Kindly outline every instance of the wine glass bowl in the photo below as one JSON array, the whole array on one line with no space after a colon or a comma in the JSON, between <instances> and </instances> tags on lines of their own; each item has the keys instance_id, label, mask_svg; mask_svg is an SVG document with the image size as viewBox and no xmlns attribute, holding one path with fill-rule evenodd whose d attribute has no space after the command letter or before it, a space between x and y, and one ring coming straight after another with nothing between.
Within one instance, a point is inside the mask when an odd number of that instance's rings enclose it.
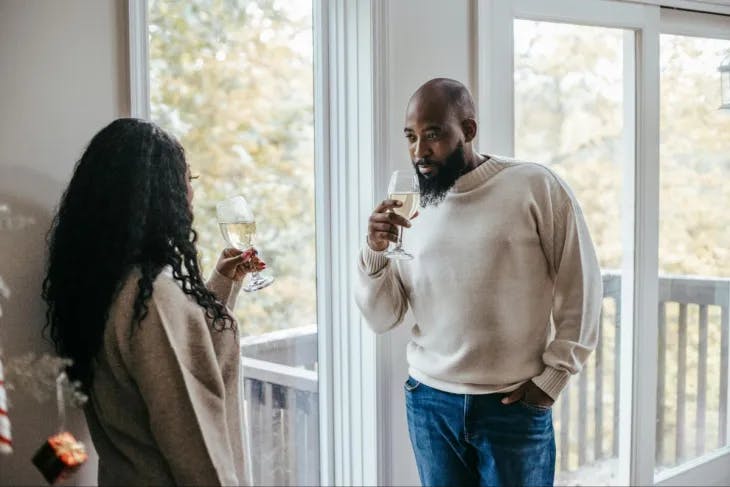
<instances>
[{"instance_id":1,"label":"wine glass bowl","mask_svg":"<svg viewBox=\"0 0 730 487\"><path fill-rule=\"evenodd\" d=\"M406 219L410 220L417 213L420 200L420 192L418 178L412 171L402 170L395 170L391 176L388 189L388 195L389 199L401 202L401 206L393 208L391 211ZM399 227L398 242L394 248L385 253L386 258L397 260L410 260L414 257L402 247L403 227Z\"/></svg>"}]
</instances>

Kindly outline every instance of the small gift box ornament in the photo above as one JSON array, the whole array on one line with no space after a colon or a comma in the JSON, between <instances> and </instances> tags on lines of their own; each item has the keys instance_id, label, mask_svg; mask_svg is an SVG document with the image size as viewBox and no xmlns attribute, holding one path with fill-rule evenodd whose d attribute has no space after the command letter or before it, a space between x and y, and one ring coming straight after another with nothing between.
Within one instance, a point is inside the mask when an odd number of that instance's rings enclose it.
<instances>
[{"instance_id":1,"label":"small gift box ornament","mask_svg":"<svg viewBox=\"0 0 730 487\"><path fill-rule=\"evenodd\" d=\"M48 438L46 442L40 447L32 458L32 462L40 471L48 482L52 484L67 477L78 469L88 458L84 445L75 439L71 433L65 430L65 406L64 385L69 381L65 373L61 373L56 380L56 385L60 432Z\"/></svg>"},{"instance_id":2,"label":"small gift box ornament","mask_svg":"<svg viewBox=\"0 0 730 487\"><path fill-rule=\"evenodd\" d=\"M36 453L32 459L33 464L39 469L49 483L53 484L59 480L65 478L79 468L88 458L84 445L76 440L70 432L62 432L48 438L46 442Z\"/></svg>"}]
</instances>

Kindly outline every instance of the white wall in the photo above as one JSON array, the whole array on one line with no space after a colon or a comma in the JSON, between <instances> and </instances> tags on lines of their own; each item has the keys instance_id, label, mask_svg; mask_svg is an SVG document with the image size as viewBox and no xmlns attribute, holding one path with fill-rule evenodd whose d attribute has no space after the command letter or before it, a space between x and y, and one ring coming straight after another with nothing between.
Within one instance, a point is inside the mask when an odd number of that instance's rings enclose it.
<instances>
[{"instance_id":1,"label":"white wall","mask_svg":"<svg viewBox=\"0 0 730 487\"><path fill-rule=\"evenodd\" d=\"M474 2L470 0L391 0L387 2L388 41L387 132L388 147L387 170L382 172L387 178L391 171L408 167L409 159L403 131L406 104L412 93L424 82L435 77L447 77L456 79L470 86L475 74L471 71L474 46L470 42L472 11ZM387 434L388 452L385 459L386 485L418 485L419 481L406 426L403 384L407 376L407 366L405 352L413 317L407 316L403 324L397 329L389 333L384 340L388 364L390 383L389 413ZM376 187L387 188L387 181L379 181Z\"/></svg>"},{"instance_id":2,"label":"white wall","mask_svg":"<svg viewBox=\"0 0 730 487\"><path fill-rule=\"evenodd\" d=\"M94 133L113 119L128 113L126 70L126 0L0 0L0 163L0 202L8 202L15 211L33 216L37 224L17 233L0 234L0 273L14 292L11 301L2 303L5 314L0 320L0 342L6 358L29 351L48 351L51 347L40 337L44 319L44 307L39 295L44 263L44 239L53 210L70 176L75 162ZM45 482L30 461L34 452L56 428L56 410L53 404L38 404L20 391L10 393L12 404L10 411L15 451L11 456L0 457L0 485L40 485ZM96 460L94 456L68 483L88 485L96 482ZM73 433L82 437L88 447L92 449L80 411L76 411L70 426Z\"/></svg>"}]
</instances>

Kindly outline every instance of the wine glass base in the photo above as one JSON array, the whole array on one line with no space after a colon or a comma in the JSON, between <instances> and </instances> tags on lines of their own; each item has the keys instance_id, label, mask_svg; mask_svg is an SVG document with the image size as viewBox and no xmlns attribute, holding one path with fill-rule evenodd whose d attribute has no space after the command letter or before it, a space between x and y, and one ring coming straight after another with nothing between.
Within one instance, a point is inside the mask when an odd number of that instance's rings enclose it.
<instances>
[{"instance_id":1,"label":"wine glass base","mask_svg":"<svg viewBox=\"0 0 730 487\"><path fill-rule=\"evenodd\" d=\"M267 287L274 282L274 277L261 277L257 279L252 279L246 286L242 288L245 292L253 292Z\"/></svg>"},{"instance_id":2,"label":"wine glass base","mask_svg":"<svg viewBox=\"0 0 730 487\"><path fill-rule=\"evenodd\" d=\"M393 250L385 253L385 255L388 259L395 260L413 260L414 256L402 250Z\"/></svg>"}]
</instances>

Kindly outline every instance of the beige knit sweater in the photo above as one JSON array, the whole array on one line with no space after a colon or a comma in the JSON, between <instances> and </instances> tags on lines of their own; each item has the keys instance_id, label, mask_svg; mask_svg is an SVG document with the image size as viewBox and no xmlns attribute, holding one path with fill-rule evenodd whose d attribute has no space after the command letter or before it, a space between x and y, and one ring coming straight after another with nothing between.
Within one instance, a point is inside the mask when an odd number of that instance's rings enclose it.
<instances>
[{"instance_id":1,"label":"beige knit sweater","mask_svg":"<svg viewBox=\"0 0 730 487\"><path fill-rule=\"evenodd\" d=\"M103 346L98 355L89 402L85 410L92 439L99 456L98 480L100 485L241 485L245 483L241 406L239 386L239 334L229 329L219 332L212 330L203 308L181 290L168 268L156 278L152 295L148 303L149 313L139 326L132 326L132 310L138 287L139 272L132 272L113 302L105 331ZM215 271L207 287L232 309L240 286Z\"/></svg>"},{"instance_id":2,"label":"beige knit sweater","mask_svg":"<svg viewBox=\"0 0 730 487\"><path fill-rule=\"evenodd\" d=\"M412 227L404 231L404 247L415 256L414 260L393 262L364 245L359 263L359 284L355 299L370 327L379 334L401 323L409 306L414 315L407 351L410 375L427 385L447 392L477 394L512 391L530 378L554 399L559 395L570 375L578 372L596 344L603 283L594 249L579 206L566 184L544 166L493 157L460 178L439 206L422 209Z\"/></svg>"}]
</instances>

